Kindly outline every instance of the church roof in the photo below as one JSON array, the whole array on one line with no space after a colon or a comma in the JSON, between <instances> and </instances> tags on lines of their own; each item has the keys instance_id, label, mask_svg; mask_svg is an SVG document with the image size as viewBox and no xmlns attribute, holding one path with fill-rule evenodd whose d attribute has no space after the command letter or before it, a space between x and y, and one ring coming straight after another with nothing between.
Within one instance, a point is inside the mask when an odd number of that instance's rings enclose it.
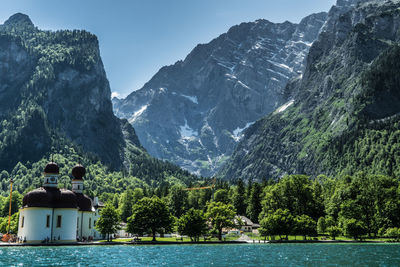
<instances>
[{"instance_id":1,"label":"church roof","mask_svg":"<svg viewBox=\"0 0 400 267\"><path fill-rule=\"evenodd\" d=\"M76 196L77 200L77 204L80 211L92 211L92 200L87 196L81 193L74 193Z\"/></svg>"},{"instance_id":2,"label":"church roof","mask_svg":"<svg viewBox=\"0 0 400 267\"><path fill-rule=\"evenodd\" d=\"M77 199L75 195L72 191L64 189L52 188L45 187L45 188L42 187L29 192L25 195L23 199L23 207L37 207L60 208L77 208Z\"/></svg>"}]
</instances>

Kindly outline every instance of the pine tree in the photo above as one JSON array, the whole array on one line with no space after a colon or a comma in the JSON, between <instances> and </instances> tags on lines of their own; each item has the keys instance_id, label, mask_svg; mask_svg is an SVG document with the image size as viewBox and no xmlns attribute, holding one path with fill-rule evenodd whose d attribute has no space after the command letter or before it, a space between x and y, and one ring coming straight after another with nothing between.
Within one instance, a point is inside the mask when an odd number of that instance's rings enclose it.
<instances>
[{"instance_id":1,"label":"pine tree","mask_svg":"<svg viewBox=\"0 0 400 267\"><path fill-rule=\"evenodd\" d=\"M253 222L257 222L259 221L258 217L262 210L261 202L262 198L261 196L262 190L261 185L258 183L254 183L252 187L250 192L250 196L247 208L247 214L249 217Z\"/></svg>"}]
</instances>

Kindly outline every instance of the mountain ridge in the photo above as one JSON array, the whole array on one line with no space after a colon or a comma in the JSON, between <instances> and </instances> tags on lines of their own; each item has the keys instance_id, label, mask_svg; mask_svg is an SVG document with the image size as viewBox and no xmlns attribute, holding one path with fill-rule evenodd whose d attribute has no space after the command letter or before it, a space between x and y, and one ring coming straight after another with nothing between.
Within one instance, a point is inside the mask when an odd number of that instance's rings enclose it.
<instances>
[{"instance_id":1,"label":"mountain ridge","mask_svg":"<svg viewBox=\"0 0 400 267\"><path fill-rule=\"evenodd\" d=\"M309 15L298 24L287 22L275 24L266 20L244 23L232 27L225 33L206 44L198 44L183 61L177 61L174 65L162 67L141 89L133 92L124 99L113 99L114 113L119 117L128 119L134 126L141 142L151 155L171 161L187 169L202 175L212 175L232 151L237 142L242 136L242 131L257 119L270 112L283 102L283 88L290 77L299 75L303 68L303 60L310 44L316 37L325 20L326 12Z\"/></svg>"},{"instance_id":2,"label":"mountain ridge","mask_svg":"<svg viewBox=\"0 0 400 267\"><path fill-rule=\"evenodd\" d=\"M389 147L381 145L384 141L394 147L397 134L396 119L387 119L395 125L373 123L369 121L378 119L363 110L368 103L361 100L377 91L380 85L369 90L365 85L373 83L373 78L379 70L371 72L370 69L377 65L386 70L392 65L397 68L393 62L383 64L380 57L398 45L399 38L396 26L399 22L399 1L352 1L349 5L335 6L330 10L327 22L317 41L315 41L309 52L306 69L302 78L290 83L286 93L294 98L293 104L285 110L270 115L262 119L247 131L245 138L238 146L231 159L218 175L226 178L267 179L272 178L277 179L285 174L304 173L315 176L322 173L328 175L353 174L359 170L386 175L397 175L398 171L396 167L388 167L382 164L394 165L397 157ZM381 106L375 105L375 112L393 116L399 111L393 105L397 101L381 101L383 107L391 102L392 107L383 112ZM396 81L388 78L387 82L396 88ZM372 137L377 143L371 142ZM375 158L374 154L381 156Z\"/></svg>"}]
</instances>

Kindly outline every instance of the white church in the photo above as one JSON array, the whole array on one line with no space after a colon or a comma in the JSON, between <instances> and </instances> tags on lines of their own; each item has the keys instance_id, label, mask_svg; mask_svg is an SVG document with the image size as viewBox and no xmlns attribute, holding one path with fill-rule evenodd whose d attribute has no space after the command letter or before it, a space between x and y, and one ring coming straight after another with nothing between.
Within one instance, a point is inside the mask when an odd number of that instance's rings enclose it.
<instances>
[{"instance_id":1,"label":"white church","mask_svg":"<svg viewBox=\"0 0 400 267\"><path fill-rule=\"evenodd\" d=\"M98 201L97 196L93 201L87 196L83 194L83 178L86 172L85 168L79 164L72 169L72 190L62 189L58 188L59 167L55 162L49 162L44 169L44 178L43 187L31 191L24 196L19 218L18 235L19 240L29 243L42 243L47 242L54 243L75 242L78 240L84 240L99 239L103 236L94 228L97 219L99 218L99 211L102 206Z\"/></svg>"}]
</instances>

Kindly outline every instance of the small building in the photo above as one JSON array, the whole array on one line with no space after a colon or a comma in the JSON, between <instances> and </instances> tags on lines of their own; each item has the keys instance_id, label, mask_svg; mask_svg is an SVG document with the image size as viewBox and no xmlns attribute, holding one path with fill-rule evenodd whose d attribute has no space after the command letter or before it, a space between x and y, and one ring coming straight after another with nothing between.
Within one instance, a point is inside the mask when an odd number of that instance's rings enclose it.
<instances>
[{"instance_id":1,"label":"small building","mask_svg":"<svg viewBox=\"0 0 400 267\"><path fill-rule=\"evenodd\" d=\"M86 172L85 168L79 164L72 169L72 174L74 178L72 181L72 190L58 189L59 166L53 162L49 162L46 166L43 173L44 179L43 186L27 193L24 197L22 206L20 212L18 230L18 239L28 243L55 242L75 242L78 240L88 240L102 237L94 227L95 223L99 216L99 206L95 208L90 198L83 194L83 178Z\"/></svg>"},{"instance_id":2,"label":"small building","mask_svg":"<svg viewBox=\"0 0 400 267\"><path fill-rule=\"evenodd\" d=\"M238 225L240 220L241 224L240 230L244 232L249 232L258 233L258 228L260 228L260 225L252 222L250 219L245 216L237 216L237 218L235 220Z\"/></svg>"},{"instance_id":3,"label":"small building","mask_svg":"<svg viewBox=\"0 0 400 267\"><path fill-rule=\"evenodd\" d=\"M123 222L120 223L120 228L114 236L116 238L127 238L132 237L134 236L126 231L127 227L127 224Z\"/></svg>"}]
</instances>

